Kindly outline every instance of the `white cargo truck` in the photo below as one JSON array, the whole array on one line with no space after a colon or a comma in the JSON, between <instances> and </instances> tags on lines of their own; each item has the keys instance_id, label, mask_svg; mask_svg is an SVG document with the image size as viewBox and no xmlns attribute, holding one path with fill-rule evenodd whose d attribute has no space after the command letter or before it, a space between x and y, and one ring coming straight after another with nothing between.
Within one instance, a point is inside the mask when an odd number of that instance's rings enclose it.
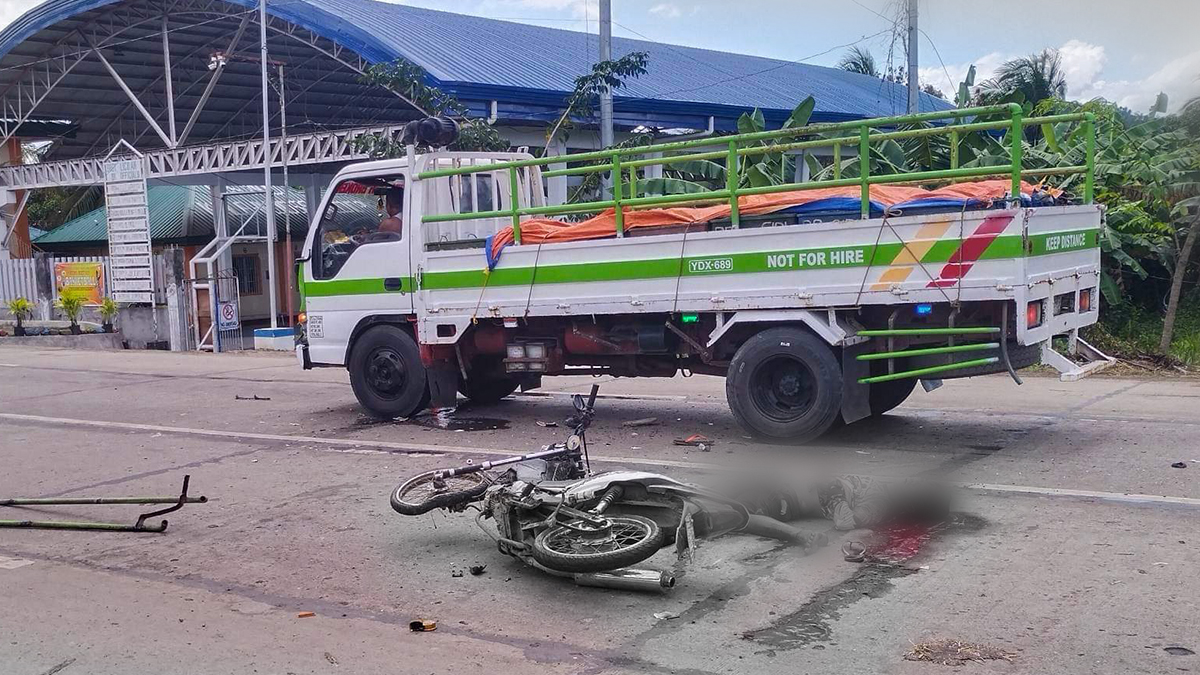
<instances>
[{"instance_id":1,"label":"white cargo truck","mask_svg":"<svg viewBox=\"0 0 1200 675\"><path fill-rule=\"evenodd\" d=\"M722 137L539 159L524 153L408 152L408 157L347 166L324 195L298 264L303 303L295 350L303 367L345 367L359 402L374 416L404 418L428 406L453 406L459 392L474 402L491 402L558 374L671 377L681 372L726 376L728 404L739 423L759 437L814 439L841 419L848 423L893 409L913 391L916 382L1007 372L1045 362L1071 380L1105 364L1107 359L1078 338L1078 330L1097 321L1103 208L1092 201L1093 121L1087 113L1023 119L1019 106L998 106ZM969 134L988 134L1009 149L1008 164L958 167L956 146L948 169L873 175L856 161L889 140L942 136L960 144ZM764 153L801 153L829 147L833 171L821 181L742 182L741 175ZM725 183L701 194L646 195L647 167L714 159L725 166ZM1087 139L1075 164L1024 167L1021 150L1025 129L1077 125ZM616 178L610 200L548 206L544 182L550 178L602 172ZM1035 184L1050 175L1074 187L1075 196ZM1065 336L1065 349L1054 351L1054 337Z\"/></svg>"}]
</instances>

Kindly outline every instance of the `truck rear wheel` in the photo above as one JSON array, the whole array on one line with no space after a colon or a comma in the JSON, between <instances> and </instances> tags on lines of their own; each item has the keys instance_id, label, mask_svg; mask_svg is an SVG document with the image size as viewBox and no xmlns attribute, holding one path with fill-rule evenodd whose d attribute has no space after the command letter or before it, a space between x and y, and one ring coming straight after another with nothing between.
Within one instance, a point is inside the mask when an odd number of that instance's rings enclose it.
<instances>
[{"instance_id":1,"label":"truck rear wheel","mask_svg":"<svg viewBox=\"0 0 1200 675\"><path fill-rule=\"evenodd\" d=\"M872 416L879 416L894 409L906 400L912 393L918 381L914 378L903 379L876 383L869 385L869 405Z\"/></svg>"},{"instance_id":2,"label":"truck rear wheel","mask_svg":"<svg viewBox=\"0 0 1200 675\"><path fill-rule=\"evenodd\" d=\"M458 390L473 403L482 404L488 404L497 402L516 391L520 383L515 378L501 377L472 376L461 382Z\"/></svg>"},{"instance_id":3,"label":"truck rear wheel","mask_svg":"<svg viewBox=\"0 0 1200 675\"><path fill-rule=\"evenodd\" d=\"M371 415L385 419L410 416L424 408L428 401L426 373L418 348L412 337L398 327L383 325L369 329L356 341L349 359L349 371L352 388L359 402Z\"/></svg>"},{"instance_id":4,"label":"truck rear wheel","mask_svg":"<svg viewBox=\"0 0 1200 675\"><path fill-rule=\"evenodd\" d=\"M797 328L780 327L765 330L750 338L739 348L731 362L726 381L727 398L732 412L740 424L754 435L773 439L803 441L814 439L824 433L834 424L840 413L842 394L841 370L832 350L815 335Z\"/></svg>"}]
</instances>

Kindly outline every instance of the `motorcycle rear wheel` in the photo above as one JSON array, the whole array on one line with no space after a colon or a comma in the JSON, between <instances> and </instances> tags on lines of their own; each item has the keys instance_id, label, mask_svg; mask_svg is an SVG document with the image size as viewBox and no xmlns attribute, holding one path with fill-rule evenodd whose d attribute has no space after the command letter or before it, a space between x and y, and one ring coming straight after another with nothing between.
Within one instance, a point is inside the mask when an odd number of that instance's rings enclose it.
<instances>
[{"instance_id":1,"label":"motorcycle rear wheel","mask_svg":"<svg viewBox=\"0 0 1200 675\"><path fill-rule=\"evenodd\" d=\"M471 473L437 479L438 470L433 470L416 475L399 485L392 493L390 500L391 507L400 514L412 516L423 514L437 508L447 508L466 504L482 496L491 483L482 472Z\"/></svg>"},{"instance_id":2,"label":"motorcycle rear wheel","mask_svg":"<svg viewBox=\"0 0 1200 675\"><path fill-rule=\"evenodd\" d=\"M576 529L562 525L546 529L534 539L532 550L533 559L550 570L572 573L583 573L607 571L629 566L649 558L661 548L665 534L657 523L647 518L635 515L607 516L611 529L610 535L602 540L591 539Z\"/></svg>"}]
</instances>

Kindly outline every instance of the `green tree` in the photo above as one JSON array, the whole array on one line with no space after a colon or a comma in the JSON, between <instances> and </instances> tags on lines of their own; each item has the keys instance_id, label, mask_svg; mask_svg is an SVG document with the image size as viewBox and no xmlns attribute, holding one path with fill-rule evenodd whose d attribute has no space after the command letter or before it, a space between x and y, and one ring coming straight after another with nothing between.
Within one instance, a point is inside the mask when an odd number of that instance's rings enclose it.
<instances>
[{"instance_id":1,"label":"green tree","mask_svg":"<svg viewBox=\"0 0 1200 675\"><path fill-rule=\"evenodd\" d=\"M606 88L615 91L624 87L627 79L636 78L647 73L649 55L645 52L633 52L615 60L601 61L593 64L591 72L576 78L573 90L566 100L563 112L547 133L545 147L550 148L559 135L566 136L573 125L573 120L577 118L589 119L593 117L595 107Z\"/></svg>"},{"instance_id":2,"label":"green tree","mask_svg":"<svg viewBox=\"0 0 1200 675\"><path fill-rule=\"evenodd\" d=\"M985 104L1014 100L1014 95L1019 101L1035 104L1047 99L1065 97L1067 93L1067 85L1060 53L1055 49L1048 48L1039 53L1010 60L1001 65L994 76L982 83L978 103Z\"/></svg>"},{"instance_id":3,"label":"green tree","mask_svg":"<svg viewBox=\"0 0 1200 675\"><path fill-rule=\"evenodd\" d=\"M853 46L845 52L837 64L840 69L850 72L876 77L880 76L876 61L870 51L860 46Z\"/></svg>"}]
</instances>

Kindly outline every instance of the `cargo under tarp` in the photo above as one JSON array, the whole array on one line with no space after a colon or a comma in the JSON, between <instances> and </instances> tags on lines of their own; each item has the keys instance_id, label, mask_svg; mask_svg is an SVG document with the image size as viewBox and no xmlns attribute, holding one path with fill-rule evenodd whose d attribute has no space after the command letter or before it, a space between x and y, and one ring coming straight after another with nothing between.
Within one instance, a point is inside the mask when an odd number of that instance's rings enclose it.
<instances>
[{"instance_id":1,"label":"cargo under tarp","mask_svg":"<svg viewBox=\"0 0 1200 675\"><path fill-rule=\"evenodd\" d=\"M1008 180L989 180L959 183L933 190L918 187L879 185L870 186L870 207L873 217L896 214L906 209L943 208L978 209L988 208L1007 199L1012 183ZM847 219L861 211L861 187L850 186L745 196L738 198L739 214L747 216L798 210L845 210ZM520 223L522 244L538 244L608 238L616 236L615 210L610 208L585 221L574 223L545 218L525 219ZM705 207L680 207L624 211L623 226L626 232L662 227L704 223L730 217L731 209L728 201ZM495 267L504 248L514 243L513 229L509 225L488 238L485 250L488 269ZM1028 203L1035 198L1036 187L1022 182L1022 201Z\"/></svg>"}]
</instances>

